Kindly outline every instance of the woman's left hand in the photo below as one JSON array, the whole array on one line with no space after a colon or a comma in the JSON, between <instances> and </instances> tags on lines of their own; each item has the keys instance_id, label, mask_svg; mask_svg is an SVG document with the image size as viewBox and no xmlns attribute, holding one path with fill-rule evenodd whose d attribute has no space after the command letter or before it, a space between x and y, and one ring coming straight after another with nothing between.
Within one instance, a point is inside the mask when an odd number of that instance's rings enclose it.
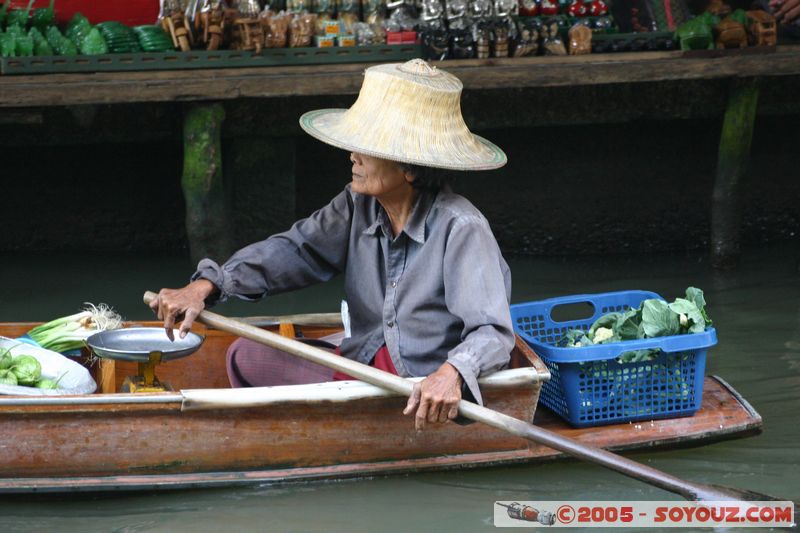
<instances>
[{"instance_id":1,"label":"woman's left hand","mask_svg":"<svg viewBox=\"0 0 800 533\"><path fill-rule=\"evenodd\" d=\"M418 431L423 430L427 422L434 423L443 423L458 416L458 405L461 398L461 392L462 378L456 368L445 362L441 367L420 382L415 384L413 391L403 412L406 416L415 412L415 426Z\"/></svg>"}]
</instances>

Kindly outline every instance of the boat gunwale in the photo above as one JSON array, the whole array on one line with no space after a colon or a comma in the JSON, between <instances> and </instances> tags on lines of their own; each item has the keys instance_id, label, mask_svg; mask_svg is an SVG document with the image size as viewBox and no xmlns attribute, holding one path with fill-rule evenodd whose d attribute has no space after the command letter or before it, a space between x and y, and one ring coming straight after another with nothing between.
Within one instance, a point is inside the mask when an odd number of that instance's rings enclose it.
<instances>
[{"instance_id":1,"label":"boat gunwale","mask_svg":"<svg viewBox=\"0 0 800 533\"><path fill-rule=\"evenodd\" d=\"M92 394L68 396L14 396L0 397L0 414L4 413L2 408L35 406L70 407L89 405L126 405L181 404L181 410L203 409L202 397L214 395L217 402L228 402L222 408L253 407L253 398L259 398L259 405L268 405L290 403L304 403L310 405L321 402L343 402L401 396L397 393L356 380L267 387L188 389L170 393L136 393ZM549 378L549 373L543 373L535 366L503 370L478 379L478 384L488 389L501 389L537 386ZM408 379L415 382L422 381L422 377ZM242 400L247 400L246 405L237 405Z\"/></svg>"}]
</instances>

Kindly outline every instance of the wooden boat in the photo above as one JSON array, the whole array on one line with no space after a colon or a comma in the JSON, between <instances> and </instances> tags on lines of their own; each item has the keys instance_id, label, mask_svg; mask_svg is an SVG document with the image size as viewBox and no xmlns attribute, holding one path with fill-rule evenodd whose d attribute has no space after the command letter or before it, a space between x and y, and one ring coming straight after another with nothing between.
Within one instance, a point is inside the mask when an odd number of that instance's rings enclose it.
<instances>
[{"instance_id":1,"label":"wooden boat","mask_svg":"<svg viewBox=\"0 0 800 533\"><path fill-rule=\"evenodd\" d=\"M225 371L225 349L235 338L226 333L201 327L195 329L207 338L201 349L192 356L163 364L158 370L159 378L171 383L175 392L117 394L125 377L138 373L134 363L108 360L82 360L92 368L99 390L89 395L53 397L0 397L0 445L4 459L0 465L0 493L173 489L270 483L300 480L368 476L393 473L541 461L561 457L559 452L479 424L461 425L450 423L416 433L411 419L401 414L406 399L364 383L353 381L309 385L230 390ZM512 355L512 367L481 380L486 406L537 424L583 442L613 450L632 450L694 445L760 433L762 418L723 379L706 377L702 409L693 417L574 430L548 411L535 412L541 386L550 376L542 361L519 339ZM0 324L0 335L16 338L36 324ZM330 327L305 327L298 330L308 337L318 337L336 331ZM244 397L250 406L240 406Z\"/></svg>"}]
</instances>

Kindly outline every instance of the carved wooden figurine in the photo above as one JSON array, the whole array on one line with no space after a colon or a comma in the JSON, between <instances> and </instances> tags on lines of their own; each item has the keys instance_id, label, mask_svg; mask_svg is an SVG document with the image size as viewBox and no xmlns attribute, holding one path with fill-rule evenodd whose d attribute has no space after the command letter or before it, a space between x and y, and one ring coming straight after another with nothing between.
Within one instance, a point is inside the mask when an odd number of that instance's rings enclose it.
<instances>
[{"instance_id":1,"label":"carved wooden figurine","mask_svg":"<svg viewBox=\"0 0 800 533\"><path fill-rule=\"evenodd\" d=\"M732 10L730 6L723 1L725 0L710 0L710 1L706 9L707 12L711 13L720 17L724 17L731 13Z\"/></svg>"},{"instance_id":2,"label":"carved wooden figurine","mask_svg":"<svg viewBox=\"0 0 800 533\"><path fill-rule=\"evenodd\" d=\"M744 25L727 17L714 27L716 49L734 48L732 47L745 48L748 44L748 40Z\"/></svg>"},{"instance_id":3,"label":"carved wooden figurine","mask_svg":"<svg viewBox=\"0 0 800 533\"><path fill-rule=\"evenodd\" d=\"M187 51L191 50L192 42L192 36L189 23L182 11L173 11L172 13L163 17L160 22L163 29L171 36L175 49L183 51Z\"/></svg>"},{"instance_id":4,"label":"carved wooden figurine","mask_svg":"<svg viewBox=\"0 0 800 533\"><path fill-rule=\"evenodd\" d=\"M568 38L569 42L568 49L568 53L571 55L587 54L591 53L592 32L586 25L580 24L576 24L568 31Z\"/></svg>"},{"instance_id":5,"label":"carved wooden figurine","mask_svg":"<svg viewBox=\"0 0 800 533\"><path fill-rule=\"evenodd\" d=\"M195 23L196 35L199 35L207 50L217 50L221 48L224 40L225 22L225 18L222 3L218 3L209 10L201 12L195 19Z\"/></svg>"},{"instance_id":6,"label":"carved wooden figurine","mask_svg":"<svg viewBox=\"0 0 800 533\"><path fill-rule=\"evenodd\" d=\"M775 46L777 42L776 22L775 17L763 10L752 10L746 12L750 37L750 43L754 46Z\"/></svg>"},{"instance_id":7,"label":"carved wooden figurine","mask_svg":"<svg viewBox=\"0 0 800 533\"><path fill-rule=\"evenodd\" d=\"M264 45L264 34L262 26L258 18L238 18L233 21L232 33L231 48L243 50L253 50L259 54Z\"/></svg>"},{"instance_id":8,"label":"carved wooden figurine","mask_svg":"<svg viewBox=\"0 0 800 533\"><path fill-rule=\"evenodd\" d=\"M552 22L543 26L542 30L544 37L542 48L545 55L566 55L566 50L563 42L559 36L559 28L557 22Z\"/></svg>"}]
</instances>

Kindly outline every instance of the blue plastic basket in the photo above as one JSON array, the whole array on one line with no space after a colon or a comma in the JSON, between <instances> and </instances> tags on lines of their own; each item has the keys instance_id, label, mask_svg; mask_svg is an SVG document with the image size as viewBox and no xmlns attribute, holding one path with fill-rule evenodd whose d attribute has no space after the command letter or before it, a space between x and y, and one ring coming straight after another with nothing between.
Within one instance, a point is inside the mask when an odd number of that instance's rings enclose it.
<instances>
[{"instance_id":1,"label":"blue plastic basket","mask_svg":"<svg viewBox=\"0 0 800 533\"><path fill-rule=\"evenodd\" d=\"M578 295L511 305L511 315L516 331L544 361L551 373L551 379L542 386L541 402L577 428L623 422L689 416L695 413L701 406L706 353L717 341L715 328L707 328L706 332L570 348L558 347L557 343L570 328L588 330L595 320L606 313L638 307L643 300L662 297L654 293L643 291L622 291L608 293ZM552 314L553 308L570 304L590 304L595 310L590 318L560 322L553 321ZM616 358L627 351L659 348L662 352L652 361L623 363Z\"/></svg>"}]
</instances>

